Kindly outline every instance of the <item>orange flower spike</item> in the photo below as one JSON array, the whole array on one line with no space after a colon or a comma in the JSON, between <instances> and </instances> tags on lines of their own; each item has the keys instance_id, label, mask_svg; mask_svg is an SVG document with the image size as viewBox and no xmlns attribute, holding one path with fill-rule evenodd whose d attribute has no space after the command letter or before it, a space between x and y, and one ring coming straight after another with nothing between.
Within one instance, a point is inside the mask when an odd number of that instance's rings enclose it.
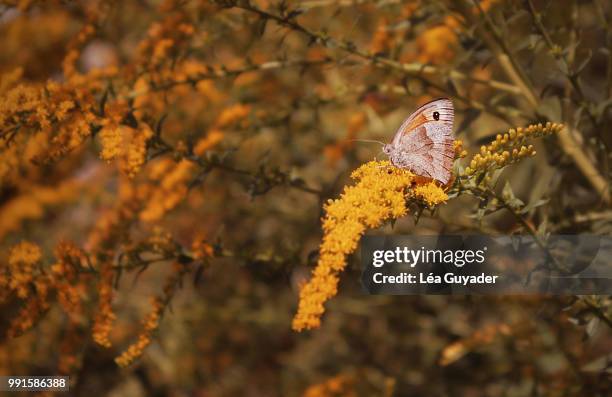
<instances>
[{"instance_id":1,"label":"orange flower spike","mask_svg":"<svg viewBox=\"0 0 612 397\"><path fill-rule=\"evenodd\" d=\"M159 298L153 298L151 302L152 309L143 322L143 330L138 337L138 340L127 348L121 355L115 358L115 362L121 367L126 367L143 354L144 350L151 342L152 333L158 328L160 317L164 306Z\"/></svg>"},{"instance_id":2,"label":"orange flower spike","mask_svg":"<svg viewBox=\"0 0 612 397\"><path fill-rule=\"evenodd\" d=\"M98 287L98 310L94 322L92 335L95 342L101 346L108 348L112 345L109 337L116 316L112 309L113 289L113 285L114 273L110 264L104 266L101 272L101 280Z\"/></svg>"}]
</instances>

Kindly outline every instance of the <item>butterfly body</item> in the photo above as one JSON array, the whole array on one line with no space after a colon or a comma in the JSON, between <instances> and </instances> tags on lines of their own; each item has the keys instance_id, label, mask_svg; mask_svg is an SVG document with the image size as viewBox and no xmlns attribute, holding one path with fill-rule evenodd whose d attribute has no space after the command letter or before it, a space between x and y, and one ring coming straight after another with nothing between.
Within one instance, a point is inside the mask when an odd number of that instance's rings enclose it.
<instances>
[{"instance_id":1,"label":"butterfly body","mask_svg":"<svg viewBox=\"0 0 612 397\"><path fill-rule=\"evenodd\" d=\"M447 184L451 178L451 171L454 158L454 149L453 145L454 139L452 131L454 116L454 109L451 101L445 97L425 104L415 111L400 127L391 143L383 146L383 152L388 155L391 163L397 167L407 169L418 175L437 180L443 184Z\"/></svg>"}]
</instances>

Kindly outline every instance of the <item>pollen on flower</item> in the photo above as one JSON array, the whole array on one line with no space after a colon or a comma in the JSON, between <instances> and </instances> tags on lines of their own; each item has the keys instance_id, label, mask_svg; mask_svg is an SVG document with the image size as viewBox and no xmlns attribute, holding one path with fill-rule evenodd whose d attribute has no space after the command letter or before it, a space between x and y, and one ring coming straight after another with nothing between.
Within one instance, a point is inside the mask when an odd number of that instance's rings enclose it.
<instances>
[{"instance_id":1,"label":"pollen on flower","mask_svg":"<svg viewBox=\"0 0 612 397\"><path fill-rule=\"evenodd\" d=\"M320 257L309 281L301 287L298 308L292 324L293 329L297 331L319 327L321 317L325 310L324 303L337 294L339 275L345 268L347 256L356 250L361 237L367 230L381 226L386 221L407 215L407 200L414 198L422 199L432 206L445 202L447 197L443 190L430 181L422 181L409 171L394 167L387 161L372 161L363 165L352 173L351 178L357 181L355 185L346 187L339 199L329 201L325 207L326 214L323 220L323 238L319 251Z\"/></svg>"}]
</instances>

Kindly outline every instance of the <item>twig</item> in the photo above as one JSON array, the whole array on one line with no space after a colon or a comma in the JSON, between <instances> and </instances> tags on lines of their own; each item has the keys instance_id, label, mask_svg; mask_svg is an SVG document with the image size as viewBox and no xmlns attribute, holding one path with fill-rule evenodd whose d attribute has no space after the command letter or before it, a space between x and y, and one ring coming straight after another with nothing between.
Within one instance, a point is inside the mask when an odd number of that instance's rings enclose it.
<instances>
[{"instance_id":1,"label":"twig","mask_svg":"<svg viewBox=\"0 0 612 397\"><path fill-rule=\"evenodd\" d=\"M612 211L604 211L602 212L594 212L581 214L577 214L571 219L565 220L558 224L556 228L558 230L567 227L587 223L589 224L594 222L601 221L612 221Z\"/></svg>"},{"instance_id":2,"label":"twig","mask_svg":"<svg viewBox=\"0 0 612 397\"><path fill-rule=\"evenodd\" d=\"M301 1L299 7L302 9L309 10L315 8L332 6L335 7L348 7L363 4L372 3L372 0L309 0L305 1ZM376 7L381 7L387 5L398 4L402 1L399 0L382 0L375 3Z\"/></svg>"},{"instance_id":3,"label":"twig","mask_svg":"<svg viewBox=\"0 0 612 397\"><path fill-rule=\"evenodd\" d=\"M483 38L494 53L500 64L508 76L517 86L521 88L522 94L533 108L538 109L540 104L539 99L534 90L528 82L519 65L513 60L514 58L486 12L480 6L478 1L472 0L474 4L478 7L489 32L493 36L494 40L491 39L487 32L483 32ZM579 136L580 132L576 130L570 130L567 125L564 129L557 134L561 148L574 162L596 191L600 196L601 200L606 204L610 204L610 194L608 181L602 176L581 147L571 135L575 134Z\"/></svg>"},{"instance_id":4,"label":"twig","mask_svg":"<svg viewBox=\"0 0 612 397\"><path fill-rule=\"evenodd\" d=\"M608 325L608 327L612 328L612 319L605 313L601 310L601 308L596 305L592 302L590 300L588 297L583 297L585 298L581 298L581 299L590 309L598 318Z\"/></svg>"},{"instance_id":5,"label":"twig","mask_svg":"<svg viewBox=\"0 0 612 397\"><path fill-rule=\"evenodd\" d=\"M370 54L357 48L353 43L340 41L334 39L326 35L311 30L296 22L294 18L287 16L276 15L260 8L248 2L235 2L232 6L258 15L262 18L272 20L280 25L303 34L313 43L319 43L326 47L337 48L363 59L367 60L377 67L388 68L399 71L412 76L435 75L470 81L514 94L518 94L522 91L514 85L494 80L486 80L475 78L459 71L453 69L447 72L440 68L431 65L427 65L420 63L402 63L383 56Z\"/></svg>"}]
</instances>

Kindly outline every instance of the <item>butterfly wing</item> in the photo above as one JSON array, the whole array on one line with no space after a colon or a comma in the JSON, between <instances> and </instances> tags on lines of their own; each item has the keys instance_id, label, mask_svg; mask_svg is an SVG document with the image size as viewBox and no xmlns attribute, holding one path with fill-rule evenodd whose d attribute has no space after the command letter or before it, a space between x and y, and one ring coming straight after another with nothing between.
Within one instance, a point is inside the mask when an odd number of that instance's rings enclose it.
<instances>
[{"instance_id":1,"label":"butterfly wing","mask_svg":"<svg viewBox=\"0 0 612 397\"><path fill-rule=\"evenodd\" d=\"M453 136L452 132L454 116L454 109L452 103L449 99L443 98L428 103L420 107L401 125L392 143L396 155L395 162L402 167L408 168L417 174L435 179L445 184L450 180L452 164L454 159Z\"/></svg>"}]
</instances>

